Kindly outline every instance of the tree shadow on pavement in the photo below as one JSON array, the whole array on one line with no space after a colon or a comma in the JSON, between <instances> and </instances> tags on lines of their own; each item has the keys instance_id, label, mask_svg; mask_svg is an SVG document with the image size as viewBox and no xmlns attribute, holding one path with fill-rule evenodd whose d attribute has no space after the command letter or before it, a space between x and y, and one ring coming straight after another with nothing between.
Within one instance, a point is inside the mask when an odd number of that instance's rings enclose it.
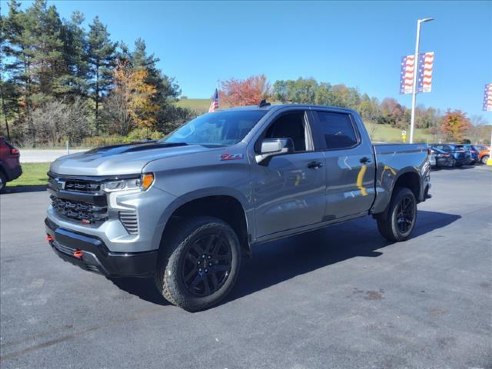
<instances>
[{"instance_id":1,"label":"tree shadow on pavement","mask_svg":"<svg viewBox=\"0 0 492 369\"><path fill-rule=\"evenodd\" d=\"M384 239L377 230L376 222L369 217L365 217L349 222L331 226L324 229L285 239L255 246L253 250L254 257L250 260L245 260L236 286L226 301L232 301L306 273L355 257L377 257L383 254L379 250L392 244ZM412 238L417 237L450 224L462 217L458 215L424 211L419 211L417 223Z\"/></svg>"}]
</instances>

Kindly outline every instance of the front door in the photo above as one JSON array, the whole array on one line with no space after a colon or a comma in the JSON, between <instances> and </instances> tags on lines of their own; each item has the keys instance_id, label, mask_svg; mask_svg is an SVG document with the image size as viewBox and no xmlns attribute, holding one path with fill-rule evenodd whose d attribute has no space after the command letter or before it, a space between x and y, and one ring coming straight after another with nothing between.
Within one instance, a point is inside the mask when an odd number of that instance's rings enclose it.
<instances>
[{"instance_id":1,"label":"front door","mask_svg":"<svg viewBox=\"0 0 492 369\"><path fill-rule=\"evenodd\" d=\"M325 208L325 160L322 152L315 152L313 143L311 125L307 111L297 110L281 114L269 125L260 139L269 138L290 138L294 144L294 152L271 157L264 161L253 166L253 193L255 205L256 239L257 238L321 222Z\"/></svg>"}]
</instances>

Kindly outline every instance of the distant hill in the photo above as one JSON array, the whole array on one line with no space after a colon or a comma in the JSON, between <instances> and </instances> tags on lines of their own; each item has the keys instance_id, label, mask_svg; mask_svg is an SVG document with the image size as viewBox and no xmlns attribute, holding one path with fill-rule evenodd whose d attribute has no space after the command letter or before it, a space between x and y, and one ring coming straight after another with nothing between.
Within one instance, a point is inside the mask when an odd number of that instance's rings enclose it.
<instances>
[{"instance_id":1,"label":"distant hill","mask_svg":"<svg viewBox=\"0 0 492 369\"><path fill-rule=\"evenodd\" d=\"M200 114L203 113L208 112L208 110L210 106L211 100L209 99L191 99L185 98L187 99L180 99L177 103L176 101L176 106L190 109Z\"/></svg>"}]
</instances>

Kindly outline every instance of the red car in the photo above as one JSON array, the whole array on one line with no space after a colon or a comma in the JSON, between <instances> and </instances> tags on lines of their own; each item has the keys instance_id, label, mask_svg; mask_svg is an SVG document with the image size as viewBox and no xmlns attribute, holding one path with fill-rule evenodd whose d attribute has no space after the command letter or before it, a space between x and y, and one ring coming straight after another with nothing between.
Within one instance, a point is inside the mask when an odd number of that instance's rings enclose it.
<instances>
[{"instance_id":1,"label":"red car","mask_svg":"<svg viewBox=\"0 0 492 369\"><path fill-rule=\"evenodd\" d=\"M20 155L19 150L11 145L5 138L0 136L0 193L5 187L7 182L11 181L17 178L22 174L22 170L19 159Z\"/></svg>"}]
</instances>

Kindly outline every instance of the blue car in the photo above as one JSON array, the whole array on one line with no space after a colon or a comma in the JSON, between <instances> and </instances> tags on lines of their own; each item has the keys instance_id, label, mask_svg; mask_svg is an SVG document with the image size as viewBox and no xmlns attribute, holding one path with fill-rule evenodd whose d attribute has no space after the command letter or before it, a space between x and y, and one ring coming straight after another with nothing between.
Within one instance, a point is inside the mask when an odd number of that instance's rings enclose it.
<instances>
[{"instance_id":1,"label":"blue car","mask_svg":"<svg viewBox=\"0 0 492 369\"><path fill-rule=\"evenodd\" d=\"M481 150L477 147L475 145L467 144L462 145L464 146L466 150L470 151L471 159L471 164L474 164L478 162L479 160L479 153Z\"/></svg>"},{"instance_id":2,"label":"blue car","mask_svg":"<svg viewBox=\"0 0 492 369\"><path fill-rule=\"evenodd\" d=\"M431 146L431 149L435 149L451 154L452 158L451 162L452 166L459 167L466 165L471 163L471 156L469 152L465 150L464 145L452 144L436 144Z\"/></svg>"},{"instance_id":3,"label":"blue car","mask_svg":"<svg viewBox=\"0 0 492 369\"><path fill-rule=\"evenodd\" d=\"M430 160L431 167L435 168L446 167L454 167L455 165L455 160L451 153L444 151L434 147L431 147L431 152L429 160Z\"/></svg>"}]
</instances>

